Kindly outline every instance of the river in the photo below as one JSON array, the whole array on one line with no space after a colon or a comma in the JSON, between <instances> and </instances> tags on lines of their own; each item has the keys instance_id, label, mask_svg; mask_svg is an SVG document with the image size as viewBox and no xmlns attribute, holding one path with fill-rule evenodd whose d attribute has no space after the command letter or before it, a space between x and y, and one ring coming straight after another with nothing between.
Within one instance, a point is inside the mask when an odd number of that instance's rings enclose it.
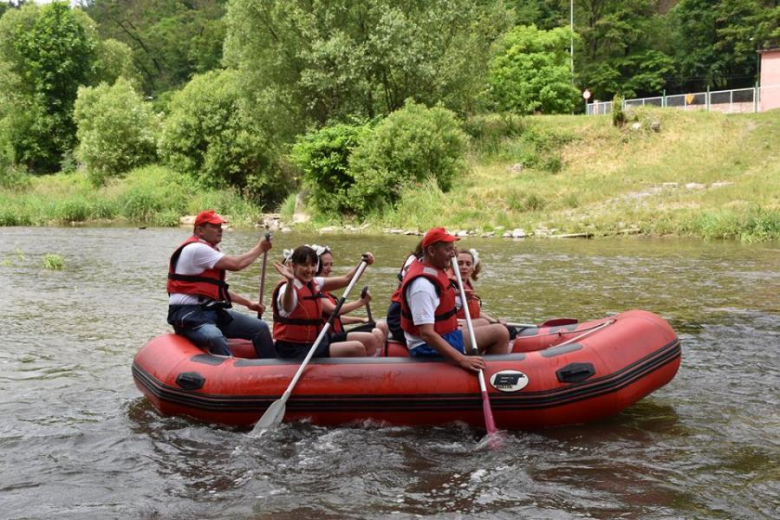
<instances>
[{"instance_id":1,"label":"river","mask_svg":"<svg viewBox=\"0 0 780 520\"><path fill-rule=\"evenodd\" d=\"M476 286L490 314L525 322L557 317L596 318L635 307L665 316L680 336L683 352L682 368L670 384L610 420L583 426L508 434L501 450L477 449L481 432L454 425L423 429L375 426L324 428L306 424L285 424L256 438L241 430L159 415L135 388L130 369L134 353L153 336L167 331L165 282L168 256L188 232L182 229L96 228L10 228L0 228L0 275L5 305L0 320L5 337L0 355L0 518L17 519L187 519L500 518L568 519L573 518L685 519L780 518L780 245L635 238L594 240L536 240L466 239L461 244L479 249L485 271ZM372 287L374 314L383 314L399 265L418 237L279 234L273 252L314 241L334 247L338 274L358 262L360 251L371 250L378 259L363 278ZM229 278L234 289L247 296L257 295L259 263ZM255 231L226 232L222 248L229 253L245 252L257 239ZM43 258L48 252L64 258L64 270L44 270ZM279 278L271 269L271 287Z\"/></svg>"}]
</instances>

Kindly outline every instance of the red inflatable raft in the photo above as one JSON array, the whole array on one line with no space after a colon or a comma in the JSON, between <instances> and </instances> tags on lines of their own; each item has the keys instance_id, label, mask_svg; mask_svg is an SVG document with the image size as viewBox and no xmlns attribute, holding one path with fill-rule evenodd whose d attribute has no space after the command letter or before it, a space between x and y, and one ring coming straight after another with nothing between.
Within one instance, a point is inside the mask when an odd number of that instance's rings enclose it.
<instances>
[{"instance_id":1,"label":"red inflatable raft","mask_svg":"<svg viewBox=\"0 0 780 520\"><path fill-rule=\"evenodd\" d=\"M677 372L681 359L680 343L671 327L661 318L649 312L636 310L595 321L555 327L529 327L514 342L511 354L486 357L485 376L497 428L506 430L532 429L588 422L612 416L669 382ZM403 346L391 346L382 357L313 359L287 402L285 421L308 420L321 425L335 425L367 420L396 425L435 425L459 421L477 427L485 427L477 376L443 361L409 359ZM298 361L219 357L206 354L182 337L170 333L154 338L137 353L132 369L136 385L162 414L191 416L207 422L246 426L254 424L272 402L281 396L300 365ZM237 343L236 355L252 352L251 345Z\"/></svg>"}]
</instances>

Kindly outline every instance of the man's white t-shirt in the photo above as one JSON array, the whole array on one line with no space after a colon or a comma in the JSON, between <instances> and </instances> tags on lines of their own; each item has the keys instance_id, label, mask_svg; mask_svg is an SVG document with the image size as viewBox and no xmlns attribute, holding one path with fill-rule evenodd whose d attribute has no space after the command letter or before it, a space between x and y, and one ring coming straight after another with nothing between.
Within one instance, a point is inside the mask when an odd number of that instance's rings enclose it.
<instances>
[{"instance_id":1,"label":"man's white t-shirt","mask_svg":"<svg viewBox=\"0 0 780 520\"><path fill-rule=\"evenodd\" d=\"M279 310L279 314L283 317L289 317L292 313L286 312L283 308L283 299L287 284L287 282L280 287L277 303L277 306ZM324 284L324 277L314 277L313 282L315 286L315 291L321 292ZM293 291L293 311L298 306L297 292ZM296 278L294 282L296 288L300 289L304 287L304 283Z\"/></svg>"},{"instance_id":2,"label":"man's white t-shirt","mask_svg":"<svg viewBox=\"0 0 780 520\"><path fill-rule=\"evenodd\" d=\"M209 269L212 269L215 265L225 254L216 250L204 242L193 242L183 248L179 257L175 270L175 274L190 275L198 275ZM187 305L200 303L198 296L179 293L171 293L169 297L169 305Z\"/></svg>"},{"instance_id":3,"label":"man's white t-shirt","mask_svg":"<svg viewBox=\"0 0 780 520\"><path fill-rule=\"evenodd\" d=\"M414 325L435 324L435 311L438 307L440 303L440 299L437 294L434 284L429 280L424 277L419 277L412 282L406 289L406 297L409 304ZM425 343L421 337L413 335L404 331L408 349L412 349L420 345Z\"/></svg>"}]
</instances>

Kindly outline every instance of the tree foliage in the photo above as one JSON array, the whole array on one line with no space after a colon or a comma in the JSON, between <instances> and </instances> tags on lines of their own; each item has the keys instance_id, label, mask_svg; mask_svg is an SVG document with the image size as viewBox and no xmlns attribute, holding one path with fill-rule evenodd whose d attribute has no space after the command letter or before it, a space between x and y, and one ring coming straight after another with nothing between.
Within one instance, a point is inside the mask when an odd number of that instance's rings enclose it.
<instances>
[{"instance_id":1,"label":"tree foliage","mask_svg":"<svg viewBox=\"0 0 780 520\"><path fill-rule=\"evenodd\" d=\"M134 65L142 74L142 88L146 94L159 94L168 90L179 88L196 74L206 72L220 66L225 29L223 20L225 0L193 0L183 1L161 0L92 0L87 7L88 14L98 22L101 36L123 42L132 49Z\"/></svg>"},{"instance_id":2,"label":"tree foliage","mask_svg":"<svg viewBox=\"0 0 780 520\"><path fill-rule=\"evenodd\" d=\"M156 156L156 133L158 122L150 107L134 89L130 82L120 77L112 86L104 83L96 87L80 87L74 115L78 128L77 135L80 143L77 152L77 158L86 165L90 179L96 184L101 185L108 178L117 176L135 167L151 162Z\"/></svg>"},{"instance_id":3,"label":"tree foliage","mask_svg":"<svg viewBox=\"0 0 780 520\"><path fill-rule=\"evenodd\" d=\"M449 190L455 178L466 170L465 155L468 137L461 129L460 124L454 113L442 107L429 108L408 100L404 107L394 112L377 125L373 132L364 136L359 146L354 150L349 159L350 169L354 182L349 194L350 203L357 214L363 215L380 210L398 200L403 187L433 179L443 191Z\"/></svg>"},{"instance_id":4,"label":"tree foliage","mask_svg":"<svg viewBox=\"0 0 780 520\"><path fill-rule=\"evenodd\" d=\"M369 118L389 113L401 107L408 97L427 104L441 103L459 112L472 110L482 88L490 45L508 25L510 18L500 2L474 2L470 0L434 0L427 2L397 2L390 0L311 2L299 0L234 0L229 4L227 41L225 47L226 64L248 72L252 89L274 93L275 98L302 127L310 123L320 126L333 119L342 120L350 116Z\"/></svg>"},{"instance_id":5,"label":"tree foliage","mask_svg":"<svg viewBox=\"0 0 780 520\"><path fill-rule=\"evenodd\" d=\"M356 180L349 168L349 159L352 152L359 144L361 140L370 130L367 125L335 124L307 134L299 138L293 147L290 156L292 162L302 170L305 186L310 192L310 198L313 206L318 212L340 214L351 211L353 205L350 201L350 190Z\"/></svg>"},{"instance_id":6,"label":"tree foliage","mask_svg":"<svg viewBox=\"0 0 780 520\"><path fill-rule=\"evenodd\" d=\"M548 31L539 30L534 26L520 26L507 33L496 45L495 55L490 64L491 97L500 110L527 113L541 112L546 113L565 113L573 110L578 101L578 91L573 87L568 50L571 34L568 29L559 28Z\"/></svg>"},{"instance_id":7,"label":"tree foliage","mask_svg":"<svg viewBox=\"0 0 780 520\"><path fill-rule=\"evenodd\" d=\"M289 187L289 177L279 160L275 142L259 121L248 116L242 92L243 81L241 73L233 71L213 71L202 75L198 75L172 98L171 111L165 122L159 150L162 156L173 169L193 175L205 185L211 187L227 187L232 186L243 189L264 201L278 200Z\"/></svg>"},{"instance_id":8,"label":"tree foliage","mask_svg":"<svg viewBox=\"0 0 780 520\"><path fill-rule=\"evenodd\" d=\"M12 104L3 108L4 134L0 139L12 145L15 162L24 165L33 172L56 172L64 155L75 146L75 125L72 114L78 87L93 77L97 43L94 24L83 12L71 10L66 3L56 2L42 7L32 4L5 13L0 21L0 62L4 62L5 73L0 79L10 83L0 85L0 89L18 88Z\"/></svg>"}]
</instances>

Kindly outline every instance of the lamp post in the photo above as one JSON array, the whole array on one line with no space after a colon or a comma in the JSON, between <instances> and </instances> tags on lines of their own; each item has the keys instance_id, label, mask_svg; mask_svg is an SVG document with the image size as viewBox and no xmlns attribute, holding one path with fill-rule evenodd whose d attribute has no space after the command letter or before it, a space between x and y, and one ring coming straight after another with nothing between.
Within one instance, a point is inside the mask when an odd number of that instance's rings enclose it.
<instances>
[{"instance_id":1,"label":"lamp post","mask_svg":"<svg viewBox=\"0 0 780 520\"><path fill-rule=\"evenodd\" d=\"M570 33L571 31L570 38L570 65L572 80L572 85L574 85L574 60L573 37L574 26L573 9L573 0L570 0Z\"/></svg>"}]
</instances>

